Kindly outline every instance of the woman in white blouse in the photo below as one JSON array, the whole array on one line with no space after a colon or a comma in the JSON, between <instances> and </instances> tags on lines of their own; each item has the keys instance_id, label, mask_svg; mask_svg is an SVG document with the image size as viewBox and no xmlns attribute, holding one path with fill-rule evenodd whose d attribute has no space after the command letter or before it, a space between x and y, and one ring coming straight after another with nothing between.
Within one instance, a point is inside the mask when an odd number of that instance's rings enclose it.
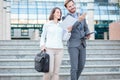
<instances>
[{"instance_id":1,"label":"woman in white blouse","mask_svg":"<svg viewBox=\"0 0 120 80\"><path fill-rule=\"evenodd\" d=\"M62 42L63 38L64 34L63 36L64 31L63 28L59 26L59 22L61 19L62 13L60 8L56 7L54 8L53 8L49 17L49 21L45 24L44 23L43 30L43 31L41 35L40 44L41 50L44 50L45 49L50 56L50 67L49 71L50 70L49 72L44 74L43 79L44 80L59 80L59 73L60 65L62 60L63 52L63 47L64 49L63 44L63 40ZM69 31L71 31L71 29L66 30ZM69 35L69 33L67 32L65 33Z\"/></svg>"}]
</instances>

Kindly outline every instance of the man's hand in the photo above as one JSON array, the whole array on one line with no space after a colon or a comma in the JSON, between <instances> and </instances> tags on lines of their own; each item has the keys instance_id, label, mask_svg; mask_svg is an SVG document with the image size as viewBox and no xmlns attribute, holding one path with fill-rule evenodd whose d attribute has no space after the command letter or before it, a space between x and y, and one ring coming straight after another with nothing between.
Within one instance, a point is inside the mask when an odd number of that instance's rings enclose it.
<instances>
[{"instance_id":1,"label":"man's hand","mask_svg":"<svg viewBox=\"0 0 120 80\"><path fill-rule=\"evenodd\" d=\"M85 19L86 15L86 13L81 14L83 15L79 15L78 20L79 22Z\"/></svg>"},{"instance_id":2,"label":"man's hand","mask_svg":"<svg viewBox=\"0 0 120 80\"><path fill-rule=\"evenodd\" d=\"M86 36L86 39L90 39L90 34Z\"/></svg>"}]
</instances>

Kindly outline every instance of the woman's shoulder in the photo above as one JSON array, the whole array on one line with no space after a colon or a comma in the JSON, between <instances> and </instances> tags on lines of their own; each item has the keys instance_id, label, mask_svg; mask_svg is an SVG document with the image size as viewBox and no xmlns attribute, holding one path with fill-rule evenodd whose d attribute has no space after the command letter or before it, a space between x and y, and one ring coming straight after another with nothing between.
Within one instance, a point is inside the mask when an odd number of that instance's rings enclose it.
<instances>
[{"instance_id":1,"label":"woman's shoulder","mask_svg":"<svg viewBox=\"0 0 120 80\"><path fill-rule=\"evenodd\" d=\"M48 21L43 25L52 25L50 24L54 21Z\"/></svg>"},{"instance_id":2,"label":"woman's shoulder","mask_svg":"<svg viewBox=\"0 0 120 80\"><path fill-rule=\"evenodd\" d=\"M46 24L49 24L54 23L52 22L54 21L50 20L46 22L48 23Z\"/></svg>"},{"instance_id":3,"label":"woman's shoulder","mask_svg":"<svg viewBox=\"0 0 120 80\"><path fill-rule=\"evenodd\" d=\"M44 27L46 27L50 25L51 23L51 21L47 21L44 25Z\"/></svg>"}]
</instances>

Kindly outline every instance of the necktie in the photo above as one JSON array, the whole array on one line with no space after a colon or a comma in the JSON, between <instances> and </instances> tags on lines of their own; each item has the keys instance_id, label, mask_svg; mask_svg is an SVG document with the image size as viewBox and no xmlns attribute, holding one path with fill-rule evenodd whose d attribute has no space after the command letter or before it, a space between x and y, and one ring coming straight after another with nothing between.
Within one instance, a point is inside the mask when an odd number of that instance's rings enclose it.
<instances>
[{"instance_id":1,"label":"necktie","mask_svg":"<svg viewBox=\"0 0 120 80\"><path fill-rule=\"evenodd\" d=\"M77 13L73 14L71 14L71 16L77 19L78 17ZM79 26L78 24L78 29L81 30L82 30L82 25L81 22Z\"/></svg>"}]
</instances>

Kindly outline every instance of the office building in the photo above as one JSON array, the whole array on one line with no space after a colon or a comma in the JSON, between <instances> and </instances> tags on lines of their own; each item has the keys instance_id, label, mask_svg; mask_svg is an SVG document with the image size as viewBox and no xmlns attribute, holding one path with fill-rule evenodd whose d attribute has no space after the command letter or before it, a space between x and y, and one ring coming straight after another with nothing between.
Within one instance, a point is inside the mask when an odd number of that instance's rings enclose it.
<instances>
[{"instance_id":1,"label":"office building","mask_svg":"<svg viewBox=\"0 0 120 80\"><path fill-rule=\"evenodd\" d=\"M1 9L0 15L1 19L0 20L0 27L1 25L0 34L0 40L20 39L32 39L39 36L40 37L42 30L42 28L44 24L48 19L51 9L56 6L61 8L62 9L62 13L64 16L67 12L67 11L63 5L64 4L64 0L1 0L0 3L0 11ZM86 19L87 17L87 22L90 29L90 31L95 31L98 33L94 35L93 34L91 38L92 40L97 39L105 39L103 38L109 39L109 34L108 36L109 30L109 24L120 20L120 0L75 0L77 8L77 11L81 13L86 12L87 14Z\"/></svg>"}]
</instances>

